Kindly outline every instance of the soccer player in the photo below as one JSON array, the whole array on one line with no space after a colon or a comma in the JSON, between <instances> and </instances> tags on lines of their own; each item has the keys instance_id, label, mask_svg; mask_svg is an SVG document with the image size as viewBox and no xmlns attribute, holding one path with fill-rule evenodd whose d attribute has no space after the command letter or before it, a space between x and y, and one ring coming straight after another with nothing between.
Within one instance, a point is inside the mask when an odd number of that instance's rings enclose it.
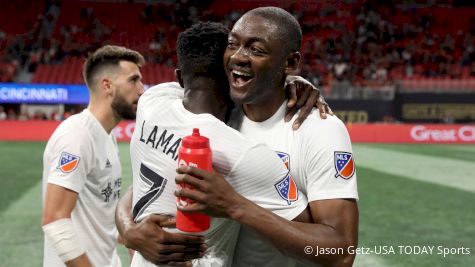
<instances>
[{"instance_id":1,"label":"soccer player","mask_svg":"<svg viewBox=\"0 0 475 267\"><path fill-rule=\"evenodd\" d=\"M93 53L84 64L83 76L90 93L90 101L88 107L79 114L70 117L59 125L49 140L45 149L43 159L43 213L42 224L45 237L43 267L72 266L102 266L117 267L121 265L116 249L118 235L114 222L114 214L121 187L121 167L116 140L111 132L121 119L135 119L138 99L144 91L139 68L143 65L144 59L138 52L118 46L104 46Z\"/></svg>"},{"instance_id":2,"label":"soccer player","mask_svg":"<svg viewBox=\"0 0 475 267\"><path fill-rule=\"evenodd\" d=\"M234 102L241 105L241 112L236 112L231 120L239 122L238 129L247 137L268 144L284 161L290 172L286 178L275 185L280 193L280 197L290 204L297 199L291 192L295 186L308 197L310 218L300 217L291 222L272 213L245 198L238 193L217 173L210 174L191 167L180 167L176 182L181 183L185 182L195 187L194 191L185 188L178 191L175 195L189 198L198 202L187 207L179 207L185 211L198 211L233 219L243 225L236 249L233 266L293 266L297 263L290 256L301 261L328 266L351 266L355 256L348 253L348 247L357 245L358 212L356 200L358 196L357 192L355 168L350 139L344 124L334 116L324 120L316 116L309 116L297 131L293 131L291 123L284 122L285 105L284 84L285 77L296 69L300 60L301 29L294 17L283 9L272 7L264 7L251 10L242 16L230 33L224 59L226 72L229 80L230 94ZM339 253L324 253L334 251Z\"/></svg>"},{"instance_id":3,"label":"soccer player","mask_svg":"<svg viewBox=\"0 0 475 267\"><path fill-rule=\"evenodd\" d=\"M308 204L305 197L295 189L293 192L296 198L291 204L279 197L279 192L274 186L288 175L288 171L279 157L265 145L249 141L223 122L231 104L227 87L228 83L223 68L222 56L225 50L228 31L222 24L209 22L196 24L179 35L177 43L177 50L179 65L176 75L180 86L184 88L184 98L172 100L166 93L177 88L177 83L160 84L146 91L139 101L137 113L136 128L131 140L131 158L133 174L133 210L134 220L139 222L151 214L162 214L176 216L176 198L173 194L177 189L174 179L176 174L178 151L182 138L191 134L193 128L199 128L202 135L209 138L213 157L213 166L242 196L287 220L291 220L304 211ZM237 223L226 219L212 218L210 230L204 234L207 240L207 251L203 257L194 261L194 266L229 266L232 262L232 258L239 228ZM154 266L154 263L148 261L139 253L135 253L131 266Z\"/></svg>"}]
</instances>

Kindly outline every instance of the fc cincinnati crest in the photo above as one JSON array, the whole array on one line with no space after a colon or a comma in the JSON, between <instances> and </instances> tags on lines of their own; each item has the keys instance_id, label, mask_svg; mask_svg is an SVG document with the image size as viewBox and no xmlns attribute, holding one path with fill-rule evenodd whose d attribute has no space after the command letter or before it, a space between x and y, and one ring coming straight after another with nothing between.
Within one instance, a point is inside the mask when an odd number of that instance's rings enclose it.
<instances>
[{"instance_id":1,"label":"fc cincinnati crest","mask_svg":"<svg viewBox=\"0 0 475 267\"><path fill-rule=\"evenodd\" d=\"M334 156L334 160L335 168L337 173L335 175L336 178L340 177L344 179L348 179L352 177L355 171L355 166L352 153L335 151Z\"/></svg>"},{"instance_id":2,"label":"fc cincinnati crest","mask_svg":"<svg viewBox=\"0 0 475 267\"><path fill-rule=\"evenodd\" d=\"M278 151L276 152L279 157L283 162L285 164L286 168L290 170L290 156L286 153L282 152L278 152Z\"/></svg>"},{"instance_id":3,"label":"fc cincinnati crest","mask_svg":"<svg viewBox=\"0 0 475 267\"><path fill-rule=\"evenodd\" d=\"M62 152L60 158L59 163L57 168L61 170L63 173L67 173L71 172L76 169L77 166L79 165L80 157L66 152Z\"/></svg>"},{"instance_id":4,"label":"fc cincinnati crest","mask_svg":"<svg viewBox=\"0 0 475 267\"><path fill-rule=\"evenodd\" d=\"M275 184L275 187L282 198L287 201L288 205L292 205L290 204L298 199L298 192L296 184L289 172L282 180Z\"/></svg>"}]
</instances>

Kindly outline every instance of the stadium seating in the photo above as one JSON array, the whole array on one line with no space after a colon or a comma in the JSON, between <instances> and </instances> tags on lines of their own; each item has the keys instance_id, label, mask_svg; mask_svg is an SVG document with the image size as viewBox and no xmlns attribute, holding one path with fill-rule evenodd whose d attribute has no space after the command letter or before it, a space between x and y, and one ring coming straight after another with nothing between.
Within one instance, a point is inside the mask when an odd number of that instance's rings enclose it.
<instances>
[{"instance_id":1,"label":"stadium seating","mask_svg":"<svg viewBox=\"0 0 475 267\"><path fill-rule=\"evenodd\" d=\"M32 82L57 83L81 83L81 57L103 44L120 44L142 52L150 63L143 69L145 81L152 83L164 81L173 77L171 68L176 65L175 44L177 33L185 27L179 20L191 20L191 10L197 10L199 19L212 18L230 25L245 11L258 6L279 6L288 10L298 18L303 30L302 52L308 75L317 77L322 85L328 85L336 78L334 66L338 61L344 61L349 65L345 78L356 84L365 79L375 79L377 67L384 71L387 81L403 80L408 88L430 85L434 80L463 79L468 82L443 82L437 85L440 89L462 84L467 88L475 74L474 52L469 48L475 46L473 36L468 33L475 31L474 8L454 7L449 4L403 5L361 0L353 1L289 1L267 0L243 1L206 1L202 3L191 1L178 3L162 2L148 6L142 1L137 2L123 1L116 3L105 1L85 1L72 0L61 2L61 9L50 38L58 40L65 57L61 62L49 62L40 60ZM36 1L31 2L24 0L6 4L0 20L9 37L0 40L0 57L4 57L11 36L26 32L29 19L35 18L45 8L43 3ZM153 47L158 31L163 32L158 49ZM15 11L27 7L25 16L15 17ZM144 18L147 9L150 17ZM414 81L428 78L426 82Z\"/></svg>"},{"instance_id":2,"label":"stadium seating","mask_svg":"<svg viewBox=\"0 0 475 267\"><path fill-rule=\"evenodd\" d=\"M6 32L9 37L13 37L20 34L24 34L31 30L33 25L39 16L43 14L45 4L41 1L17 0L19 1L2 1L1 6L2 11L1 12L0 20L1 30ZM21 13L21 17L17 15Z\"/></svg>"},{"instance_id":3,"label":"stadium seating","mask_svg":"<svg viewBox=\"0 0 475 267\"><path fill-rule=\"evenodd\" d=\"M401 89L408 91L475 91L475 78L469 79L461 79L439 78L426 78L422 79L405 79L401 80Z\"/></svg>"},{"instance_id":4,"label":"stadium seating","mask_svg":"<svg viewBox=\"0 0 475 267\"><path fill-rule=\"evenodd\" d=\"M61 63L56 65L51 65L43 64L39 66L33 77L32 83L41 83L64 84L80 84L84 83L82 76L82 67L85 59L74 57L69 57ZM175 80L174 73L174 69L169 67L155 64L146 64L141 70L144 79L143 80L144 84L154 85L162 82L173 81Z\"/></svg>"},{"instance_id":5,"label":"stadium seating","mask_svg":"<svg viewBox=\"0 0 475 267\"><path fill-rule=\"evenodd\" d=\"M17 72L18 62L8 55L8 45L13 43L19 39L21 39L20 43L23 45L28 45L32 40L28 38L36 29L39 20L44 11L44 3L37 1L20 0L18 1L2 1L1 5L0 20L0 82L12 82ZM21 12L21 16L17 15ZM18 46L19 49L22 46Z\"/></svg>"}]
</instances>

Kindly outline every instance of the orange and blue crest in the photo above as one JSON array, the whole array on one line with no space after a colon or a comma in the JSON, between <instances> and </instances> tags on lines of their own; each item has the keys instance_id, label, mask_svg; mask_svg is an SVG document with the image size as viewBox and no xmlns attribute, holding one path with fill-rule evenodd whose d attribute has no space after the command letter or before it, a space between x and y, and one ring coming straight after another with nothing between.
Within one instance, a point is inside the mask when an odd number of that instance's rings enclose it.
<instances>
[{"instance_id":1,"label":"orange and blue crest","mask_svg":"<svg viewBox=\"0 0 475 267\"><path fill-rule=\"evenodd\" d=\"M275 188L276 188L280 196L285 200L286 200L289 205L298 199L298 190L296 184L291 175L289 171L285 177L277 183L275 184ZM290 170L290 157L287 153L281 152L276 152L279 157L283 162L287 169Z\"/></svg>"},{"instance_id":2,"label":"orange and blue crest","mask_svg":"<svg viewBox=\"0 0 475 267\"><path fill-rule=\"evenodd\" d=\"M275 184L275 187L282 198L287 201L288 205L292 205L290 204L298 199L298 190L295 182L291 176L289 171L289 173L282 180Z\"/></svg>"},{"instance_id":3,"label":"orange and blue crest","mask_svg":"<svg viewBox=\"0 0 475 267\"><path fill-rule=\"evenodd\" d=\"M290 156L288 154L283 152L278 152L278 151L276 152L279 157L283 162L286 167L286 168L290 170Z\"/></svg>"},{"instance_id":4,"label":"orange and blue crest","mask_svg":"<svg viewBox=\"0 0 475 267\"><path fill-rule=\"evenodd\" d=\"M335 175L336 178L340 177L344 179L350 179L353 175L355 172L355 166L353 157L352 153L346 152L335 151L334 154L334 165L337 173Z\"/></svg>"},{"instance_id":5,"label":"orange and blue crest","mask_svg":"<svg viewBox=\"0 0 475 267\"><path fill-rule=\"evenodd\" d=\"M80 157L66 152L62 152L60 157L58 166L57 168L61 170L64 173L69 173L75 170L79 164L80 158Z\"/></svg>"}]
</instances>

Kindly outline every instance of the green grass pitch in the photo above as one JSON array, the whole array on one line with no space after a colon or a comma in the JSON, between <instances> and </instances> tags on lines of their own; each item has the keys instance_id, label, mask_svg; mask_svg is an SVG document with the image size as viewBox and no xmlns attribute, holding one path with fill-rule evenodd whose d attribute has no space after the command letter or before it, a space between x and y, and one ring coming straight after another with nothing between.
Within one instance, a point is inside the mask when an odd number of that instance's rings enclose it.
<instances>
[{"instance_id":1,"label":"green grass pitch","mask_svg":"<svg viewBox=\"0 0 475 267\"><path fill-rule=\"evenodd\" d=\"M360 219L359 234L359 246L367 249L366 254L357 256L355 266L362 267L450 266L475 266L475 145L399 145L355 144L354 149L358 179ZM43 238L40 226L41 214L41 189L42 155L45 142L0 142L0 177L1 181L0 194L0 267L25 267L42 266ZM121 156L123 163L123 189L127 188L131 181L131 171L128 153L129 144L120 144ZM466 248L464 252L470 251L469 255L458 254L440 255L438 248ZM408 249L423 246L435 246L431 254L416 254ZM128 266L128 258L125 248L119 249L124 266ZM402 252L399 246L407 246ZM385 250L388 254L382 254Z\"/></svg>"}]
</instances>

